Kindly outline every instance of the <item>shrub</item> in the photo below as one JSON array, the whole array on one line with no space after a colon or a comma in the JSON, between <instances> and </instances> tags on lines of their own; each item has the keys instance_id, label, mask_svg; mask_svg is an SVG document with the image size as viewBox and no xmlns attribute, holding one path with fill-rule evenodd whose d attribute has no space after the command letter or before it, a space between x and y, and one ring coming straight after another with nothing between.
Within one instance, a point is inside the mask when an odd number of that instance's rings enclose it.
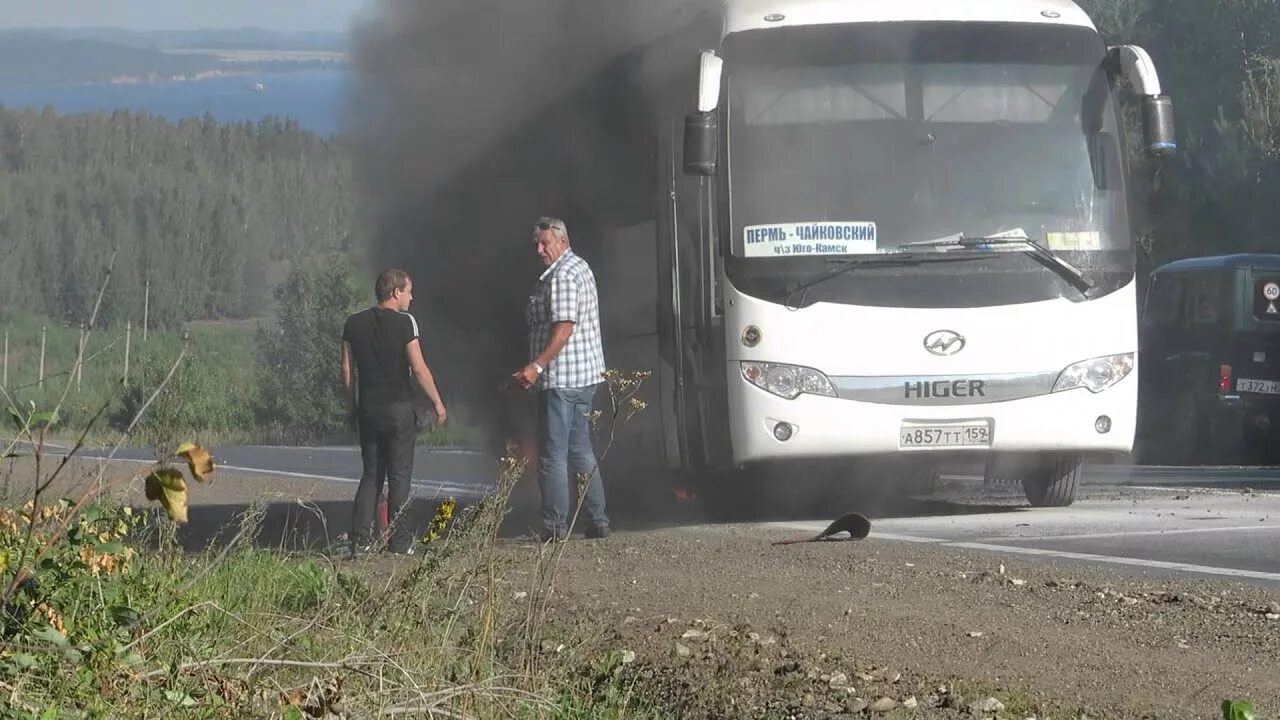
<instances>
[{"instance_id":1,"label":"shrub","mask_svg":"<svg viewBox=\"0 0 1280 720\"><path fill-rule=\"evenodd\" d=\"M292 440L315 440L342 432L345 420L343 402L338 370L339 342L347 315L359 308L367 293L357 287L346 262L339 257L298 262L275 294L280 306L280 320L276 331L260 330L257 340L257 375L261 394L256 409L259 423Z\"/></svg>"}]
</instances>

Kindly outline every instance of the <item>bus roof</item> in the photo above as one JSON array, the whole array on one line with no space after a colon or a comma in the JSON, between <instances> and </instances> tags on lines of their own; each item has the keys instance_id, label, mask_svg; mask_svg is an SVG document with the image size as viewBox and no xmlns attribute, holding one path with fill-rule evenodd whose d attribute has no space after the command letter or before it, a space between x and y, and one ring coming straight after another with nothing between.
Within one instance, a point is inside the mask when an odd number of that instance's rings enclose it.
<instances>
[{"instance_id":1,"label":"bus roof","mask_svg":"<svg viewBox=\"0 0 1280 720\"><path fill-rule=\"evenodd\" d=\"M1185 272L1218 269L1231 269L1243 267L1274 269L1280 269L1280 254L1245 253L1188 258L1171 262L1156 268L1152 271L1152 275L1174 272Z\"/></svg>"},{"instance_id":2,"label":"bus roof","mask_svg":"<svg viewBox=\"0 0 1280 720\"><path fill-rule=\"evenodd\" d=\"M867 22L922 21L958 21L1032 23L1080 26L1095 29L1092 20L1071 0L983 0L979 2L956 0L724 0L724 34L783 26L816 25Z\"/></svg>"}]
</instances>

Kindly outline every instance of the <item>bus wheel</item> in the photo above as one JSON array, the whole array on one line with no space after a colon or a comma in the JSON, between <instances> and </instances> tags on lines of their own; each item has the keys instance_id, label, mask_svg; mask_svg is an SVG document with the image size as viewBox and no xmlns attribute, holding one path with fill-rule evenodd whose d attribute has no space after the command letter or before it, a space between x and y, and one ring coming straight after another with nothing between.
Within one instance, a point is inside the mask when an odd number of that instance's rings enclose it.
<instances>
[{"instance_id":1,"label":"bus wheel","mask_svg":"<svg viewBox=\"0 0 1280 720\"><path fill-rule=\"evenodd\" d=\"M1038 467L1030 469L1022 478L1022 485L1028 501L1035 507L1068 507L1075 501L1081 473L1081 463L1079 458L1068 456L1056 456L1048 459Z\"/></svg>"}]
</instances>

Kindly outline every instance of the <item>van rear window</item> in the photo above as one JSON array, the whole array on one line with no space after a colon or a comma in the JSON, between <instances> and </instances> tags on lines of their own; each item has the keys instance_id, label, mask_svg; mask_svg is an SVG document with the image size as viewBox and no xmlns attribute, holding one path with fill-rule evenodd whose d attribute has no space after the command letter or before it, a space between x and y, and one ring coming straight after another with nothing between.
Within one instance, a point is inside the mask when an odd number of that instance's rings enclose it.
<instances>
[{"instance_id":1,"label":"van rear window","mask_svg":"<svg viewBox=\"0 0 1280 720\"><path fill-rule=\"evenodd\" d=\"M1253 309L1255 317L1260 320L1280 322L1280 274L1270 277L1262 277L1257 279L1254 285L1253 296Z\"/></svg>"}]
</instances>

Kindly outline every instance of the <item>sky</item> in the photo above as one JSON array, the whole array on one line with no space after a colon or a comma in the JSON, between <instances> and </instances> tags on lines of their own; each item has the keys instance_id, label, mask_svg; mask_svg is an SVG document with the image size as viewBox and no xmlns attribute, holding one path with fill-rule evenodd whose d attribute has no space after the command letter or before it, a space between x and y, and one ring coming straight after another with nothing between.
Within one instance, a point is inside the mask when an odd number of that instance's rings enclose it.
<instances>
[{"instance_id":1,"label":"sky","mask_svg":"<svg viewBox=\"0 0 1280 720\"><path fill-rule=\"evenodd\" d=\"M0 0L0 28L43 26L74 27L99 26L119 27L134 30L175 30L252 27L288 31L324 31L345 30L363 7L372 4L374 0Z\"/></svg>"}]
</instances>

